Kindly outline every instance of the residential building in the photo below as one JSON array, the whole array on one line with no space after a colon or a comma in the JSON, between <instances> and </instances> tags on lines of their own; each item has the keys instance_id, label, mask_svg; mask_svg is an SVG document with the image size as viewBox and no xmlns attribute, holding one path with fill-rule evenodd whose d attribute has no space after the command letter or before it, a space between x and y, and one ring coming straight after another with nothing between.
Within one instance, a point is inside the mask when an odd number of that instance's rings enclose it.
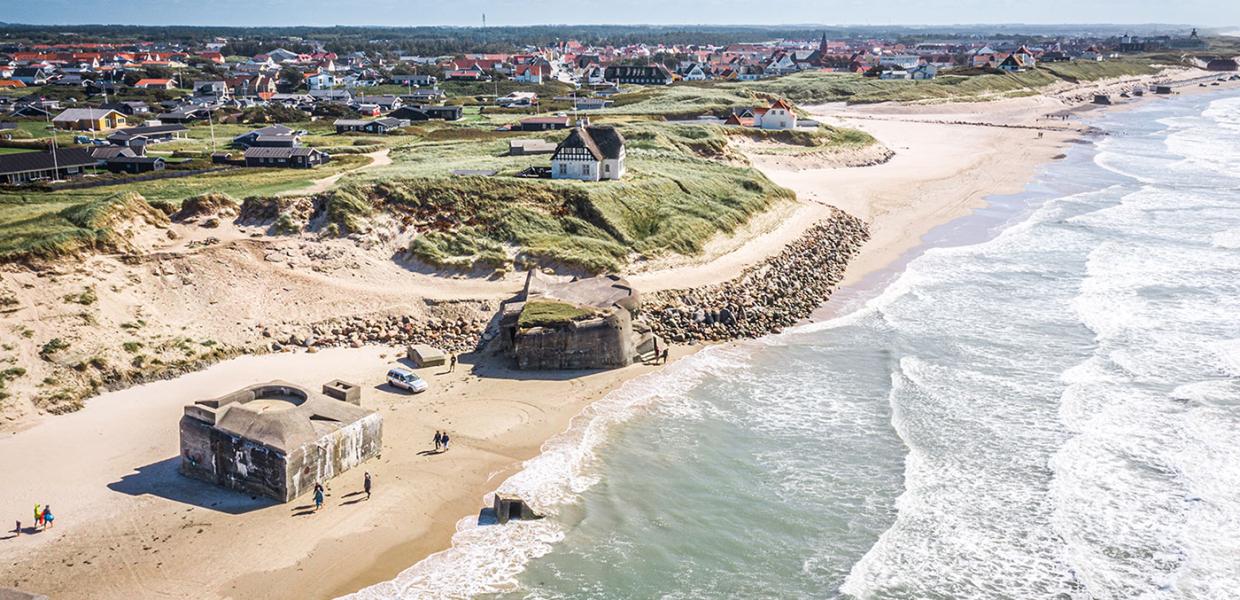
<instances>
[{"instance_id":1,"label":"residential building","mask_svg":"<svg viewBox=\"0 0 1240 600\"><path fill-rule=\"evenodd\" d=\"M604 77L606 81L621 84L666 85L670 85L675 77L663 65L651 65L649 66L607 66L604 71Z\"/></svg>"},{"instance_id":2,"label":"residential building","mask_svg":"<svg viewBox=\"0 0 1240 600\"><path fill-rule=\"evenodd\" d=\"M390 82L397 85L418 87L427 86L434 86L437 82L437 78L431 75L409 74L394 74L389 77Z\"/></svg>"},{"instance_id":3,"label":"residential building","mask_svg":"<svg viewBox=\"0 0 1240 600\"><path fill-rule=\"evenodd\" d=\"M490 76L481 71L469 70L457 70L446 73L445 76L447 80L462 81L486 81L490 80Z\"/></svg>"},{"instance_id":4,"label":"residential building","mask_svg":"<svg viewBox=\"0 0 1240 600\"><path fill-rule=\"evenodd\" d=\"M773 130L794 129L797 125L797 115L790 105L783 100L773 100L767 108L754 110L755 126L759 128Z\"/></svg>"},{"instance_id":5,"label":"residential building","mask_svg":"<svg viewBox=\"0 0 1240 600\"><path fill-rule=\"evenodd\" d=\"M285 148L300 146L300 137L306 132L293 129L283 125L277 124L249 131L233 138L232 145L240 148L261 147Z\"/></svg>"},{"instance_id":6,"label":"residential building","mask_svg":"<svg viewBox=\"0 0 1240 600\"><path fill-rule=\"evenodd\" d=\"M105 166L110 172L117 173L121 172L134 174L164 170L166 164L164 159L160 157L134 156L117 156L106 160Z\"/></svg>"},{"instance_id":7,"label":"residential building","mask_svg":"<svg viewBox=\"0 0 1240 600\"><path fill-rule=\"evenodd\" d=\"M1085 61L1104 61L1104 53L1097 47L1092 45L1080 54L1079 59Z\"/></svg>"},{"instance_id":8,"label":"residential building","mask_svg":"<svg viewBox=\"0 0 1240 600\"><path fill-rule=\"evenodd\" d=\"M423 88L414 90L409 94L403 95L402 98L407 101L415 104L419 104L442 101L446 96L445 92L436 88Z\"/></svg>"},{"instance_id":9,"label":"residential building","mask_svg":"<svg viewBox=\"0 0 1240 600\"><path fill-rule=\"evenodd\" d=\"M519 65L514 68L512 79L517 82L521 83L538 85L543 83L543 67L540 65Z\"/></svg>"},{"instance_id":10,"label":"residential building","mask_svg":"<svg viewBox=\"0 0 1240 600\"><path fill-rule=\"evenodd\" d=\"M174 89L174 83L172 79L159 79L147 78L138 80L133 87L143 89L153 89L157 88L166 89Z\"/></svg>"},{"instance_id":11,"label":"residential building","mask_svg":"<svg viewBox=\"0 0 1240 600\"><path fill-rule=\"evenodd\" d=\"M374 105L379 107L382 112L389 112L398 109L403 105L403 101L400 96L390 95L376 95L370 96L360 95L354 97L353 101L359 105Z\"/></svg>"},{"instance_id":12,"label":"residential building","mask_svg":"<svg viewBox=\"0 0 1240 600\"><path fill-rule=\"evenodd\" d=\"M304 80L310 90L328 90L337 86L337 81L334 74L326 71L320 71L306 76Z\"/></svg>"},{"instance_id":13,"label":"residential building","mask_svg":"<svg viewBox=\"0 0 1240 600\"><path fill-rule=\"evenodd\" d=\"M392 112L387 116L412 121L423 121L434 119L449 121L454 121L462 118L463 110L461 106L438 106L416 105L407 105Z\"/></svg>"},{"instance_id":14,"label":"residential building","mask_svg":"<svg viewBox=\"0 0 1240 600\"><path fill-rule=\"evenodd\" d=\"M551 157L551 167L552 179L573 179L585 181L618 180L625 174L625 145L623 137L615 128L608 126L591 126L585 123L579 123L559 145Z\"/></svg>"},{"instance_id":15,"label":"residential building","mask_svg":"<svg viewBox=\"0 0 1240 600\"><path fill-rule=\"evenodd\" d=\"M99 108L72 108L64 111L52 119L53 125L56 129L87 131L104 131L126 126L127 122L125 115L115 110Z\"/></svg>"},{"instance_id":16,"label":"residential building","mask_svg":"<svg viewBox=\"0 0 1240 600\"><path fill-rule=\"evenodd\" d=\"M213 96L220 99L231 97L231 89L227 82L222 80L212 80L210 81L194 81L192 89L194 95L209 96Z\"/></svg>"},{"instance_id":17,"label":"residential building","mask_svg":"<svg viewBox=\"0 0 1240 600\"><path fill-rule=\"evenodd\" d=\"M52 70L41 67L21 67L13 70L10 79L19 81L28 86L34 86L47 84L52 79Z\"/></svg>"},{"instance_id":18,"label":"residential building","mask_svg":"<svg viewBox=\"0 0 1240 600\"><path fill-rule=\"evenodd\" d=\"M566 129L570 126L570 118L566 116L561 117L534 117L521 120L513 129L524 131L540 131Z\"/></svg>"},{"instance_id":19,"label":"residential building","mask_svg":"<svg viewBox=\"0 0 1240 600\"><path fill-rule=\"evenodd\" d=\"M528 92L514 91L505 96L496 99L495 104L501 107L526 107L538 104L538 98L536 93Z\"/></svg>"},{"instance_id":20,"label":"residential building","mask_svg":"<svg viewBox=\"0 0 1240 600\"><path fill-rule=\"evenodd\" d=\"M327 154L312 148L304 147L275 148L271 147L250 147L245 150L244 156L245 166L250 167L295 168L311 168L327 162L331 158Z\"/></svg>"},{"instance_id":21,"label":"residential building","mask_svg":"<svg viewBox=\"0 0 1240 600\"><path fill-rule=\"evenodd\" d=\"M52 152L22 152L6 154L0 154L0 184L19 185L41 180L59 179L81 175L98 162L87 149L79 148L56 149L54 156Z\"/></svg>"},{"instance_id":22,"label":"residential building","mask_svg":"<svg viewBox=\"0 0 1240 600\"><path fill-rule=\"evenodd\" d=\"M133 127L122 129L111 134L106 138L108 142L117 146L142 147L151 144L184 138L189 129L181 124L162 124L151 126Z\"/></svg>"},{"instance_id":23,"label":"residential building","mask_svg":"<svg viewBox=\"0 0 1240 600\"><path fill-rule=\"evenodd\" d=\"M114 110L126 116L142 116L150 113L150 107L146 102L138 101L125 101L123 102L115 102L102 104L99 108Z\"/></svg>"},{"instance_id":24,"label":"residential building","mask_svg":"<svg viewBox=\"0 0 1240 600\"><path fill-rule=\"evenodd\" d=\"M353 132L362 132L376 134L386 134L394 130L410 126L410 120L388 117L376 119L338 119L333 123L338 134Z\"/></svg>"}]
</instances>

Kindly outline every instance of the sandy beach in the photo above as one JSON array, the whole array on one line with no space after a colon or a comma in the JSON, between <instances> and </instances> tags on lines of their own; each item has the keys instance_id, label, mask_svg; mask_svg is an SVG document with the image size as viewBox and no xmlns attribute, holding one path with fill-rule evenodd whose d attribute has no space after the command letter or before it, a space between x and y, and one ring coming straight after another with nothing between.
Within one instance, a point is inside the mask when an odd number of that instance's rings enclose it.
<instances>
[{"instance_id":1,"label":"sandy beach","mask_svg":"<svg viewBox=\"0 0 1240 600\"><path fill-rule=\"evenodd\" d=\"M55 528L16 536L12 530L0 536L0 554L6 585L42 591L56 598L211 597L264 598L332 597L392 576L418 558L447 545L459 519L480 509L482 498L591 402L629 379L658 368L639 365L611 372L534 374L464 360L453 374L441 367L419 371L432 387L426 394L406 395L381 384L387 365L399 366L397 349L372 347L238 358L187 376L102 395L78 413L48 419L28 430L0 439L0 469L7 477L0 494L0 512L30 528L33 503L51 504L57 519ZM310 512L308 496L286 505L221 489L178 476L177 422L186 403L275 378L315 387L331 376L361 383L364 406L377 409L385 417L383 456L328 482L325 510ZM451 432L453 447L445 454L427 455L436 428ZM365 502L358 493L366 470L374 475L375 495Z\"/></svg>"},{"instance_id":2,"label":"sandy beach","mask_svg":"<svg viewBox=\"0 0 1240 600\"><path fill-rule=\"evenodd\" d=\"M55 528L41 532L0 534L1 585L39 591L57 599L158 597L231 598L331 598L389 578L424 557L449 545L458 520L479 510L483 497L518 469L589 404L632 379L661 368L639 365L609 372L539 374L509 370L496 362L463 362L453 374L440 367L422 371L432 390L412 397L381 385L385 370L402 355L398 348L370 347L240 357L173 379L103 394L75 413L46 419L0 438L0 514L8 531L17 519L28 529L34 503L51 504L57 517ZM716 283L776 253L836 206L868 222L872 238L846 271L845 286L887 267L918 245L927 231L984 205L987 196L1018 192L1042 165L1062 154L1067 144L1089 134L1078 118L1049 119L1045 116L1078 107L1048 94L986 103L856 107L829 105L806 108L821 121L866 130L896 155L882 164L860 167L789 165L755 155L750 158L775 182L796 191L798 200L732 237L718 240L698 259L654 265L630 278L639 288L653 290ZM378 410L385 419L383 456L330 481L325 510L314 514L306 497L285 505L218 489L177 475L177 422L185 404L274 378L316 387L333 377L358 382L364 389L363 406ZM510 292L514 281L445 280L435 286L430 297L456 297L461 293L490 302ZM450 453L426 456L435 429L451 431L454 443ZM375 495L367 502L358 495L364 470L375 475ZM372 304L399 303L397 289ZM673 359L695 351L696 347L674 348ZM302 285L289 276L274 286Z\"/></svg>"}]
</instances>

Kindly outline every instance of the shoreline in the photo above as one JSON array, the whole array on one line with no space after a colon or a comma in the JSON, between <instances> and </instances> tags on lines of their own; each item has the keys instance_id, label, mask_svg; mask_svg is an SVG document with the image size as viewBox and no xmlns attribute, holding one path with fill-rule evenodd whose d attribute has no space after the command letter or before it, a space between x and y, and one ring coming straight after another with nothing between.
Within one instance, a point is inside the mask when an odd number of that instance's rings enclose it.
<instances>
[{"instance_id":1,"label":"shoreline","mask_svg":"<svg viewBox=\"0 0 1240 600\"><path fill-rule=\"evenodd\" d=\"M481 363L478 374L427 377L446 393L428 402L378 391L371 385L383 371L374 365L395 350L369 347L241 357L192 373L103 395L78 413L43 420L31 428L0 439L0 463L15 485L0 494L4 514L30 512L21 500L34 488L57 498L61 527L39 535L31 547L43 552L53 538L67 559L54 561L77 581L89 577L99 589L51 588L39 584L70 586L70 582L36 567L35 556L12 556L14 538L0 546L0 559L12 563L24 586L58 597L123 598L138 592L200 595L208 589L222 597L328 597L384 581L450 545L463 512L513 474L597 400L637 377L659 371L639 365L616 371L545 378ZM279 377L316 386L321 373L352 370L367 389L366 405L377 406L394 425L385 441L385 456L347 473L329 484L329 505L339 504L340 490L356 485L365 469L377 473L377 502L351 512L339 522L289 518L286 505L250 507L242 498L238 514L179 496L194 484L182 481L159 457L176 451L164 446L184 402L211 396L212 385L224 391L241 386L237 379L271 372L268 363L302 371L303 382L280 371ZM857 118L895 141L896 157L881 166L782 172L805 205L849 204L864 216L840 207L871 224L871 240L849 264L835 293L846 294L883 269L899 269L902 258L924 246L927 233L987 206L991 197L1018 193L1081 132L1073 130L1030 144L1031 130L978 127L979 135L944 136L944 124ZM449 464L397 454L423 447L434 427L427 419L472 419L471 433L460 434ZM221 564L202 565L196 547L235 547L240 538L248 543ZM108 440L131 419L147 419L159 438L132 440L142 429ZM996 156L1007 156L1016 144L1027 147L1002 177L987 171ZM944 148L979 143L982 150L938 161ZM59 463L50 473L32 462L30 454ZM147 489L123 485L134 468ZM694 353L703 346L676 346L674 359ZM88 505L88 510L64 507L69 496ZM152 481L169 485L174 492L154 493ZM368 555L381 548L377 555L343 565L347 557ZM72 448L60 448L66 438L82 440ZM100 550L115 545L125 550L106 555ZM514 421L495 406L520 414ZM317 573L316 582L303 581L306 572ZM916 199L907 199L909 186L917 187ZM544 406L522 396L554 401ZM251 375L218 375L235 369ZM90 463L107 467L89 471Z\"/></svg>"},{"instance_id":2,"label":"shoreline","mask_svg":"<svg viewBox=\"0 0 1240 600\"><path fill-rule=\"evenodd\" d=\"M1067 158L1063 151L1070 151L1070 145L1088 132L1073 129L1070 135L1052 139L1054 145L1040 153L1041 159L1029 165L1000 186L997 191L985 192L966 205L954 205L950 217L927 224L924 232L897 252L892 248L887 248L877 256L887 257L886 263L876 256L858 268L859 258L867 252L868 245L862 245L859 253L849 262L842 281L829 294L832 301L824 301L813 314L800 323L821 322L858 308L859 303L878 293L897 276L910 261L931 248L948 245L951 233L944 233L942 240L928 240L927 236L943 228L951 228L956 231L969 230L978 213L1004 200L1020 201L1020 206L1001 209L1001 220L990 217L977 224L992 221L982 234L972 234L982 239L992 237L1026 213L1032 206L1025 197L1033 193L1026 188L1054 161ZM1123 110L1140 106L1140 102L1127 102L1108 106L1085 105L1075 107L1071 110ZM442 547L439 551L428 553L409 563L407 569L411 570L430 557L450 549ZM714 342L704 347L741 341L743 338ZM1010 129L1018 130L1027 129L1040 130L1035 126L1017 126ZM665 288L660 290L661 296L679 291ZM962 123L951 125L976 126L986 124ZM823 312L830 307L840 312ZM971 239L963 243L975 243L980 239ZM749 269L761 264L750 263ZM796 190L800 199L802 190ZM823 223L822 218L813 223ZM820 204L832 208L824 202Z\"/></svg>"}]
</instances>

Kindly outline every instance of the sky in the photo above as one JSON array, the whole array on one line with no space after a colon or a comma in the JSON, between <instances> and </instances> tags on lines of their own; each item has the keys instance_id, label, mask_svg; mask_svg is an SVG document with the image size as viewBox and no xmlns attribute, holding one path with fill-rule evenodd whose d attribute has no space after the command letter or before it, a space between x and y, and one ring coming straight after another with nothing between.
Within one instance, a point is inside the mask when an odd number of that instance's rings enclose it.
<instances>
[{"instance_id":1,"label":"sky","mask_svg":"<svg viewBox=\"0 0 1240 600\"><path fill-rule=\"evenodd\" d=\"M490 26L544 24L724 24L759 25L804 24L848 25L1029 23L1033 24L1082 23L1173 23L1212 27L1240 25L1240 0L1044 0L1007 2L986 0L623 0L614 3L595 0L67 0L0 0L0 21L35 24L251 25L480 25L484 12Z\"/></svg>"}]
</instances>

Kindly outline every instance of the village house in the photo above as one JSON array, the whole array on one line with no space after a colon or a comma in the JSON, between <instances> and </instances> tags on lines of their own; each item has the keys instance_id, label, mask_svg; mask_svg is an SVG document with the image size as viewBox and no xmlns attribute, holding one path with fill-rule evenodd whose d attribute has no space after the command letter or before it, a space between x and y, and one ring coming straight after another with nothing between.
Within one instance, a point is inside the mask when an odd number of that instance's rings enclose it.
<instances>
[{"instance_id":1,"label":"village house","mask_svg":"<svg viewBox=\"0 0 1240 600\"><path fill-rule=\"evenodd\" d=\"M515 91L496 99L495 104L502 107L525 107L538 104L538 95L532 92Z\"/></svg>"},{"instance_id":2,"label":"village house","mask_svg":"<svg viewBox=\"0 0 1240 600\"><path fill-rule=\"evenodd\" d=\"M0 155L0 184L19 185L41 180L62 179L80 175L96 165L98 161L84 148L67 148L49 152L20 152Z\"/></svg>"},{"instance_id":3,"label":"village house","mask_svg":"<svg viewBox=\"0 0 1240 600\"><path fill-rule=\"evenodd\" d=\"M625 174L625 143L623 137L613 126L590 126L583 119L557 147L551 158L551 176L555 179L573 179L585 181L617 180Z\"/></svg>"},{"instance_id":4,"label":"village house","mask_svg":"<svg viewBox=\"0 0 1240 600\"><path fill-rule=\"evenodd\" d=\"M53 124L55 128L65 130L94 131L104 131L126 126L127 122L125 115L114 110L99 108L72 108L64 111L52 119Z\"/></svg>"},{"instance_id":5,"label":"village house","mask_svg":"<svg viewBox=\"0 0 1240 600\"><path fill-rule=\"evenodd\" d=\"M122 129L111 134L106 138L109 143L117 146L138 147L185 138L189 128L181 124L160 124L160 125L133 127Z\"/></svg>"},{"instance_id":6,"label":"village house","mask_svg":"<svg viewBox=\"0 0 1240 600\"><path fill-rule=\"evenodd\" d=\"M275 124L246 132L233 138L232 145L241 148L259 147L272 148L290 148L300 145L300 138L306 132L293 129L284 125Z\"/></svg>"},{"instance_id":7,"label":"village house","mask_svg":"<svg viewBox=\"0 0 1240 600\"><path fill-rule=\"evenodd\" d=\"M326 71L320 71L306 75L304 81L311 90L326 90L331 89L337 86L337 81L334 74Z\"/></svg>"},{"instance_id":8,"label":"village house","mask_svg":"<svg viewBox=\"0 0 1240 600\"><path fill-rule=\"evenodd\" d=\"M108 171L115 173L125 173L136 174L163 170L166 165L165 160L160 157L134 156L126 156L120 155L115 157L107 159L104 164Z\"/></svg>"},{"instance_id":9,"label":"village house","mask_svg":"<svg viewBox=\"0 0 1240 600\"><path fill-rule=\"evenodd\" d=\"M303 168L312 168L329 161L330 155L312 148L299 146L297 147L250 147L245 150L244 157L245 167Z\"/></svg>"},{"instance_id":10,"label":"village house","mask_svg":"<svg viewBox=\"0 0 1240 600\"><path fill-rule=\"evenodd\" d=\"M884 54L879 56L878 63L881 66L894 66L906 71L910 70L918 66L921 61L921 57L916 55L902 54Z\"/></svg>"},{"instance_id":11,"label":"village house","mask_svg":"<svg viewBox=\"0 0 1240 600\"><path fill-rule=\"evenodd\" d=\"M484 72L472 70L456 70L445 74L446 79L452 81L489 81L491 77Z\"/></svg>"},{"instance_id":12,"label":"village house","mask_svg":"<svg viewBox=\"0 0 1240 600\"><path fill-rule=\"evenodd\" d=\"M389 81L395 85L421 87L424 86L431 86L437 84L437 78L431 75L411 74L394 74L389 77Z\"/></svg>"},{"instance_id":13,"label":"village house","mask_svg":"<svg viewBox=\"0 0 1240 600\"><path fill-rule=\"evenodd\" d=\"M208 81L194 81L192 89L194 95L205 96L211 96L220 99L225 99L231 97L231 89L227 82L222 80L212 80Z\"/></svg>"},{"instance_id":14,"label":"village house","mask_svg":"<svg viewBox=\"0 0 1240 600\"><path fill-rule=\"evenodd\" d=\"M409 126L411 121L390 117L369 120L349 119L339 119L334 122L334 126L338 134L353 132L362 132L376 134L386 134L394 130Z\"/></svg>"},{"instance_id":15,"label":"village house","mask_svg":"<svg viewBox=\"0 0 1240 600\"><path fill-rule=\"evenodd\" d=\"M539 85L543 83L543 69L541 65L519 65L514 68L512 79L519 83Z\"/></svg>"},{"instance_id":16,"label":"village house","mask_svg":"<svg viewBox=\"0 0 1240 600\"><path fill-rule=\"evenodd\" d=\"M229 78L226 82L233 96L242 97L256 96L269 99L277 93L277 85L274 77L263 75L253 75L249 76L241 76Z\"/></svg>"},{"instance_id":17,"label":"village house","mask_svg":"<svg viewBox=\"0 0 1240 600\"><path fill-rule=\"evenodd\" d=\"M996 66L1001 70L1012 72L1017 72L1035 68L1036 64L1036 59L1031 51L1026 47L1022 45Z\"/></svg>"},{"instance_id":18,"label":"village house","mask_svg":"<svg viewBox=\"0 0 1240 600\"><path fill-rule=\"evenodd\" d=\"M414 104L419 104L442 101L446 96L445 92L436 88L425 88L414 90L410 93L402 96L403 99Z\"/></svg>"},{"instance_id":19,"label":"village house","mask_svg":"<svg viewBox=\"0 0 1240 600\"><path fill-rule=\"evenodd\" d=\"M14 69L10 77L11 80L19 81L28 86L35 86L47 84L51 79L54 73L49 69L38 67L22 67Z\"/></svg>"},{"instance_id":20,"label":"village house","mask_svg":"<svg viewBox=\"0 0 1240 600\"><path fill-rule=\"evenodd\" d=\"M681 72L681 78L686 81L704 81L710 78L710 69L700 63L692 63L684 66Z\"/></svg>"},{"instance_id":21,"label":"village house","mask_svg":"<svg viewBox=\"0 0 1240 600\"><path fill-rule=\"evenodd\" d=\"M115 102L102 104L99 108L114 110L128 116L140 116L150 114L150 107L146 102L138 101L124 101L122 102Z\"/></svg>"},{"instance_id":22,"label":"village house","mask_svg":"<svg viewBox=\"0 0 1240 600\"><path fill-rule=\"evenodd\" d=\"M570 125L570 118L566 116L561 117L534 117L521 120L513 129L524 131L538 131L567 129Z\"/></svg>"},{"instance_id":23,"label":"village house","mask_svg":"<svg viewBox=\"0 0 1240 600\"><path fill-rule=\"evenodd\" d=\"M461 120L464 109L460 106L407 105L392 112L388 116L411 121L424 121L434 119L449 121Z\"/></svg>"},{"instance_id":24,"label":"village house","mask_svg":"<svg viewBox=\"0 0 1240 600\"><path fill-rule=\"evenodd\" d=\"M754 126L763 129L774 130L793 129L797 128L797 115L790 105L783 99L771 101L769 107L754 109Z\"/></svg>"},{"instance_id":25,"label":"village house","mask_svg":"<svg viewBox=\"0 0 1240 600\"><path fill-rule=\"evenodd\" d=\"M1091 45L1078 56L1079 60L1090 61L1104 61L1104 54L1098 47Z\"/></svg>"},{"instance_id":26,"label":"village house","mask_svg":"<svg viewBox=\"0 0 1240 600\"><path fill-rule=\"evenodd\" d=\"M98 166L102 167L106 166L107 160L119 157L130 157L145 156L145 148L133 148L121 146L96 146L89 149L91 156L96 159Z\"/></svg>"},{"instance_id":27,"label":"village house","mask_svg":"<svg viewBox=\"0 0 1240 600\"><path fill-rule=\"evenodd\" d=\"M173 89L174 87L173 79L161 79L147 78L138 80L133 86L134 88L145 89Z\"/></svg>"},{"instance_id":28,"label":"village house","mask_svg":"<svg viewBox=\"0 0 1240 600\"><path fill-rule=\"evenodd\" d=\"M663 65L636 66L620 66L607 66L604 71L604 77L605 81L621 84L670 85L675 78Z\"/></svg>"},{"instance_id":29,"label":"village house","mask_svg":"<svg viewBox=\"0 0 1240 600\"><path fill-rule=\"evenodd\" d=\"M377 106L383 112L389 112L400 108L404 105L401 97L393 95L376 95L368 96L363 95L359 96L355 96L353 100L357 105L370 105Z\"/></svg>"}]
</instances>

